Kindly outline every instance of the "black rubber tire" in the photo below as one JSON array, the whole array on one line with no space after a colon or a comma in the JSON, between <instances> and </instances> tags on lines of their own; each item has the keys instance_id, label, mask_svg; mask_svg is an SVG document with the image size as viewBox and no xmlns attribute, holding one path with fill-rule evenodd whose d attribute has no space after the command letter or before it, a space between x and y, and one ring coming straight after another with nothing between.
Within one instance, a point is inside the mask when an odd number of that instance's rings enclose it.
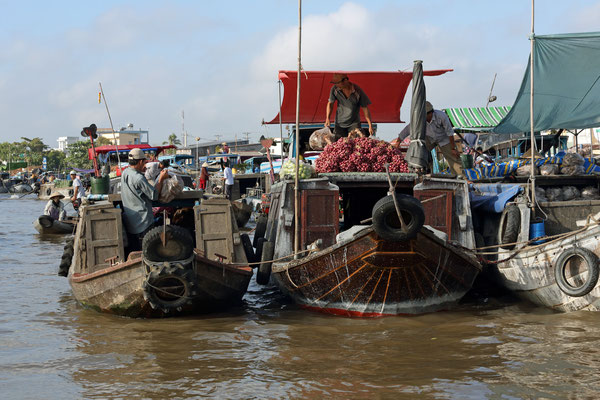
<instances>
[{"instance_id":1,"label":"black rubber tire","mask_svg":"<svg viewBox=\"0 0 600 400\"><path fill-rule=\"evenodd\" d=\"M266 214L262 214L258 217L257 221L253 239L253 247L257 248L258 239L263 238L265 235L266 230L267 226L268 217Z\"/></svg>"},{"instance_id":2,"label":"black rubber tire","mask_svg":"<svg viewBox=\"0 0 600 400\"><path fill-rule=\"evenodd\" d=\"M382 239L390 241L402 241L414 238L423 226L425 219L424 209L420 201L412 196L401 194L396 194L396 199L404 221L407 226L406 232L402 230L394 202L393 196L389 195L379 200L372 209L372 224L375 231Z\"/></svg>"},{"instance_id":3,"label":"black rubber tire","mask_svg":"<svg viewBox=\"0 0 600 400\"><path fill-rule=\"evenodd\" d=\"M272 262L274 251L274 243L269 241L264 241L262 247L261 263L258 268L256 278L256 282L261 285L266 285L269 283L271 272Z\"/></svg>"},{"instance_id":4,"label":"black rubber tire","mask_svg":"<svg viewBox=\"0 0 600 400\"><path fill-rule=\"evenodd\" d=\"M183 227L172 225L167 225L165 229L166 231L166 246L162 245L161 235L163 232L163 226L152 228L144 237L142 243L142 247L143 257L150 261L170 261L183 260L191 257L194 245L193 240L189 231Z\"/></svg>"},{"instance_id":5,"label":"black rubber tire","mask_svg":"<svg viewBox=\"0 0 600 400\"><path fill-rule=\"evenodd\" d=\"M591 251L585 248L574 247L564 251L557 259L554 269L556 282L562 292L572 297L581 297L587 295L597 284L600 274L600 269L598 263L598 257ZM587 263L588 269L587 279L579 286L572 286L565 275L568 261L574 257L580 257Z\"/></svg>"},{"instance_id":6,"label":"black rubber tire","mask_svg":"<svg viewBox=\"0 0 600 400\"><path fill-rule=\"evenodd\" d=\"M172 310L181 311L184 305L191 303L196 294L196 284L194 272L191 268L182 268L178 266L167 265L151 270L142 286L145 299L153 309L159 309L166 313Z\"/></svg>"},{"instance_id":7,"label":"black rubber tire","mask_svg":"<svg viewBox=\"0 0 600 400\"><path fill-rule=\"evenodd\" d=\"M499 233L498 238L501 248L509 250L514 248L518 238L521 222L521 215L519 207L517 205L511 204L504 209L499 223Z\"/></svg>"},{"instance_id":8,"label":"black rubber tire","mask_svg":"<svg viewBox=\"0 0 600 400\"><path fill-rule=\"evenodd\" d=\"M257 245L255 253L255 259L257 262L262 260L263 245L266 240L265 238L261 238L257 240Z\"/></svg>"},{"instance_id":9,"label":"black rubber tire","mask_svg":"<svg viewBox=\"0 0 600 400\"><path fill-rule=\"evenodd\" d=\"M244 250L246 256L249 263L253 263L256 262L254 249L252 245L252 243L248 235L248 234L243 233L245 234L240 235L241 240ZM252 265L253 269L257 265Z\"/></svg>"},{"instance_id":10,"label":"black rubber tire","mask_svg":"<svg viewBox=\"0 0 600 400\"><path fill-rule=\"evenodd\" d=\"M38 218L38 222L41 226L45 228L51 228L54 222L54 219L48 215L43 215Z\"/></svg>"},{"instance_id":11,"label":"black rubber tire","mask_svg":"<svg viewBox=\"0 0 600 400\"><path fill-rule=\"evenodd\" d=\"M59 263L58 275L64 277L68 276L68 272L70 268L74 252L73 245L73 238L69 238L66 243L63 250L63 256L62 254L60 265Z\"/></svg>"},{"instance_id":12,"label":"black rubber tire","mask_svg":"<svg viewBox=\"0 0 600 400\"><path fill-rule=\"evenodd\" d=\"M52 190L51 188L47 188L46 191L46 195L49 196L51 194Z\"/></svg>"}]
</instances>

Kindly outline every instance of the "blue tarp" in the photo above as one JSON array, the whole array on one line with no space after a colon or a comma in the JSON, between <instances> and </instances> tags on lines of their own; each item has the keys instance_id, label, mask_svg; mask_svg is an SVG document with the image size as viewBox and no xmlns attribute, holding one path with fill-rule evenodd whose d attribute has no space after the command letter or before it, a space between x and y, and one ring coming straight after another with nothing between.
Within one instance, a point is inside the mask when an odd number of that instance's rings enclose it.
<instances>
[{"instance_id":1,"label":"blue tarp","mask_svg":"<svg viewBox=\"0 0 600 400\"><path fill-rule=\"evenodd\" d=\"M471 184L469 193L471 206L472 209L480 209L487 212L494 213L500 213L504 210L506 203L522 191L521 185L511 184Z\"/></svg>"}]
</instances>

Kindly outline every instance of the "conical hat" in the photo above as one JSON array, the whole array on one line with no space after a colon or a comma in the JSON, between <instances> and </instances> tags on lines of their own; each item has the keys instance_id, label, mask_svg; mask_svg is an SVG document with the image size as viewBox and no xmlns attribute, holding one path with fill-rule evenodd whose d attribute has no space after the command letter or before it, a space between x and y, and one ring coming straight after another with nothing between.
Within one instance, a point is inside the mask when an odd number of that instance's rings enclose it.
<instances>
[{"instance_id":1,"label":"conical hat","mask_svg":"<svg viewBox=\"0 0 600 400\"><path fill-rule=\"evenodd\" d=\"M52 191L49 197L51 199L55 197L59 197L61 199L65 197L64 195L57 191Z\"/></svg>"}]
</instances>

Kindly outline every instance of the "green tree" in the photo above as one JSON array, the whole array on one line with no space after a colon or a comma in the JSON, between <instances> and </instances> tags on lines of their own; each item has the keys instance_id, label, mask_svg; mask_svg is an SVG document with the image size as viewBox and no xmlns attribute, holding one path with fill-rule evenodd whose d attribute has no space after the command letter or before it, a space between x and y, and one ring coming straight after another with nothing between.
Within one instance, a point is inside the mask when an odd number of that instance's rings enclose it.
<instances>
[{"instance_id":1,"label":"green tree","mask_svg":"<svg viewBox=\"0 0 600 400\"><path fill-rule=\"evenodd\" d=\"M45 153L47 160L47 169L53 171L59 171L65 166L66 160L66 156L64 152L57 150L50 150Z\"/></svg>"},{"instance_id":2,"label":"green tree","mask_svg":"<svg viewBox=\"0 0 600 400\"><path fill-rule=\"evenodd\" d=\"M30 165L41 165L44 151L46 151L50 147L44 143L42 139L38 137L31 139L25 137L21 137L23 145L27 151L26 154L26 158Z\"/></svg>"},{"instance_id":3,"label":"green tree","mask_svg":"<svg viewBox=\"0 0 600 400\"><path fill-rule=\"evenodd\" d=\"M111 141L107 138L103 136L99 136L94 142L94 145L100 147L98 146L102 146L111 145Z\"/></svg>"},{"instance_id":4,"label":"green tree","mask_svg":"<svg viewBox=\"0 0 600 400\"><path fill-rule=\"evenodd\" d=\"M174 145L176 146L181 145L181 142L177 135L174 133L173 133L168 136L168 140L163 142L163 144ZM175 149L169 149L168 152L170 154L175 154Z\"/></svg>"},{"instance_id":5,"label":"green tree","mask_svg":"<svg viewBox=\"0 0 600 400\"><path fill-rule=\"evenodd\" d=\"M73 167L85 169L90 169L92 166L92 160L89 160L88 155L88 149L91 148L91 142L87 140L83 141L79 141L68 145L67 150L66 162L68 167Z\"/></svg>"}]
</instances>

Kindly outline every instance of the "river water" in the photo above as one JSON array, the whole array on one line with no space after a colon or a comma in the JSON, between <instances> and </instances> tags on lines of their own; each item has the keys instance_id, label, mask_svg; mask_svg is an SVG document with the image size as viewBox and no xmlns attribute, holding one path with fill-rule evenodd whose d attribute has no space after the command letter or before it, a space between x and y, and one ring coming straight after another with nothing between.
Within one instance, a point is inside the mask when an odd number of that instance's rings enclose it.
<instances>
[{"instance_id":1,"label":"river water","mask_svg":"<svg viewBox=\"0 0 600 400\"><path fill-rule=\"evenodd\" d=\"M45 203L30 195L18 201L1 194L0 206L4 228L0 231L0 399L70 399L93 398L105 399L272 398L394 398L471 399L596 398L600 397L600 314L588 312L559 314L509 298L479 298L465 302L455 310L419 316L358 319L324 315L300 309L281 296L276 289L258 286L253 280L241 306L228 312L203 316L157 320L131 319L102 314L81 308L73 297L67 279L56 275L65 237L42 237L33 229L32 222L42 211Z\"/></svg>"}]
</instances>

